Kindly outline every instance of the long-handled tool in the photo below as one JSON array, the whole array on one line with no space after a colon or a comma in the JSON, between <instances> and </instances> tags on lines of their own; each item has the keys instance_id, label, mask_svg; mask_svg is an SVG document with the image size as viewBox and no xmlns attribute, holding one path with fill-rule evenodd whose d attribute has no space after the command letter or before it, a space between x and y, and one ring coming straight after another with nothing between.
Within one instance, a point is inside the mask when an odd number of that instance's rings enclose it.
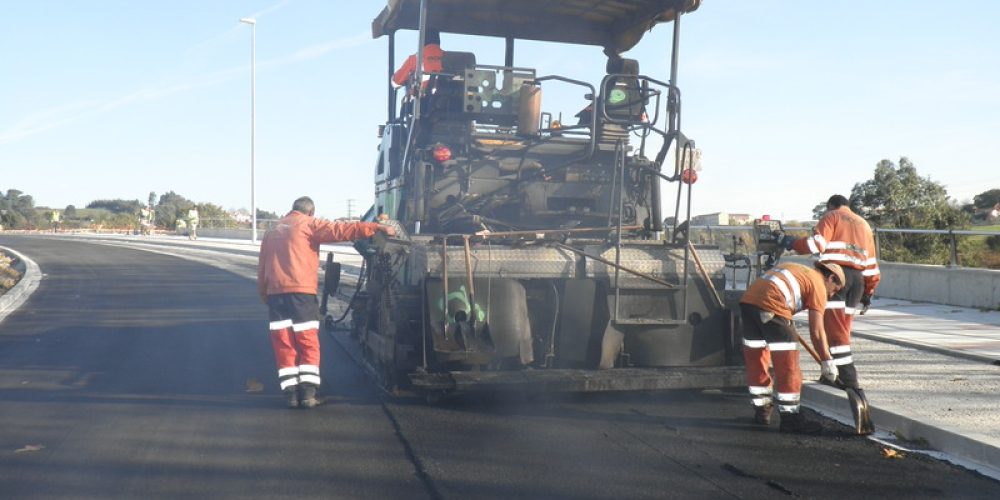
<instances>
[{"instance_id":1,"label":"long-handled tool","mask_svg":"<svg viewBox=\"0 0 1000 500\"><path fill-rule=\"evenodd\" d=\"M689 240L688 247L690 253L693 257L697 268L712 294L715 300L715 302L721 309L725 309L725 305L716 288L711 280L711 278L703 264L693 244Z\"/></svg>"},{"instance_id":2,"label":"long-handled tool","mask_svg":"<svg viewBox=\"0 0 1000 500\"><path fill-rule=\"evenodd\" d=\"M840 384L838 379L833 385L844 390L847 395L855 425L855 430L858 435L869 435L874 433L875 429L870 416L869 405L867 399L862 391L858 389ZM821 364L822 362L818 354L813 347L804 340L792 327L791 330L797 341L806 349L816 362Z\"/></svg>"}]
</instances>

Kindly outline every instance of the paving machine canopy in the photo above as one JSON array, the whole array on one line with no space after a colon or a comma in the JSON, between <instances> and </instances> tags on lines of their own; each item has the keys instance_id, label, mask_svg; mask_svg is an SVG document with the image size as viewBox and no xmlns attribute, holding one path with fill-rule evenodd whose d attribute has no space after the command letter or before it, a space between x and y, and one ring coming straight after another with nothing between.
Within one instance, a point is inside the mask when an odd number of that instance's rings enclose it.
<instances>
[{"instance_id":1,"label":"paving machine canopy","mask_svg":"<svg viewBox=\"0 0 1000 500\"><path fill-rule=\"evenodd\" d=\"M702 0L543 0L433 0L433 8L428 10L427 26L438 31L457 34L509 37L518 39L601 46L614 53L621 53L630 49L657 23L673 21L679 13L692 12L700 6ZM417 30L419 26L419 14L420 0L389 0L387 6L372 23L372 37L378 38L401 29Z\"/></svg>"}]
</instances>

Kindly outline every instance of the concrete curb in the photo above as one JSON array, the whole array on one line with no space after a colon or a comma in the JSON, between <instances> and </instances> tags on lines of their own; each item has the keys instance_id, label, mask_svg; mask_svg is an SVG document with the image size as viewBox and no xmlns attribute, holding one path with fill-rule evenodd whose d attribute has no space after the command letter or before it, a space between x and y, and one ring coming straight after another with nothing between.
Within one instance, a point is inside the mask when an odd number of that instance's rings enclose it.
<instances>
[{"instance_id":1,"label":"concrete curb","mask_svg":"<svg viewBox=\"0 0 1000 500\"><path fill-rule=\"evenodd\" d=\"M1000 366L1000 361L995 357L941 347L918 341L912 340L906 340L893 338L883 335L867 333L862 330L853 329L851 335L857 337L880 342L911 348L934 352L940 354L966 359L972 361L980 362Z\"/></svg>"},{"instance_id":2,"label":"concrete curb","mask_svg":"<svg viewBox=\"0 0 1000 500\"><path fill-rule=\"evenodd\" d=\"M921 422L871 405L870 410L877 432L870 438L890 446L902 448L906 451L924 453L978 472L994 479L1000 480L1000 447L988 444L988 439L947 431L945 426L935 422ZM804 382L801 395L803 404L819 413L852 427L854 423L846 393L840 390L812 382ZM924 443L933 450L908 448L893 442L900 439L915 442Z\"/></svg>"},{"instance_id":3,"label":"concrete curb","mask_svg":"<svg viewBox=\"0 0 1000 500\"><path fill-rule=\"evenodd\" d=\"M0 322L24 303L37 288L42 278L42 274L40 268L34 261L20 253L8 247L0 247L3 250L12 254L25 263L25 270L24 274L18 283L4 295L0 297Z\"/></svg>"}]
</instances>

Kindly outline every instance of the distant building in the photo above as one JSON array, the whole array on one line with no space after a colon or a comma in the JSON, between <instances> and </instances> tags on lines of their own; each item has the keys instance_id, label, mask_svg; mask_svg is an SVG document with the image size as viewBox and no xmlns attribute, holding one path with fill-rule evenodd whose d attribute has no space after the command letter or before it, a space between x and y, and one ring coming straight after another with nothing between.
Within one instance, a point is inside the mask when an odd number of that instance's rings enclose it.
<instances>
[{"instance_id":1,"label":"distant building","mask_svg":"<svg viewBox=\"0 0 1000 500\"><path fill-rule=\"evenodd\" d=\"M708 213L691 217L691 221L690 225L695 226L707 226L730 225L730 218L728 213L724 212Z\"/></svg>"},{"instance_id":2,"label":"distant building","mask_svg":"<svg viewBox=\"0 0 1000 500\"><path fill-rule=\"evenodd\" d=\"M250 219L251 219L249 210L243 209L239 209L235 210L232 210L228 212L231 217L238 223L250 223Z\"/></svg>"},{"instance_id":3,"label":"distant building","mask_svg":"<svg viewBox=\"0 0 1000 500\"><path fill-rule=\"evenodd\" d=\"M739 213L741 214L729 214L729 225L749 225L752 221L750 214Z\"/></svg>"},{"instance_id":4,"label":"distant building","mask_svg":"<svg viewBox=\"0 0 1000 500\"><path fill-rule=\"evenodd\" d=\"M710 226L743 225L748 225L752 223L753 219L750 214L742 213L738 213L730 214L726 212L711 213L692 216L690 225L695 226ZM664 220L664 226L672 226L674 222L674 217L670 216Z\"/></svg>"},{"instance_id":5,"label":"distant building","mask_svg":"<svg viewBox=\"0 0 1000 500\"><path fill-rule=\"evenodd\" d=\"M994 223L1000 220L1000 203L998 203L991 207L981 209L977 209L973 215L973 221L979 220L988 223Z\"/></svg>"}]
</instances>

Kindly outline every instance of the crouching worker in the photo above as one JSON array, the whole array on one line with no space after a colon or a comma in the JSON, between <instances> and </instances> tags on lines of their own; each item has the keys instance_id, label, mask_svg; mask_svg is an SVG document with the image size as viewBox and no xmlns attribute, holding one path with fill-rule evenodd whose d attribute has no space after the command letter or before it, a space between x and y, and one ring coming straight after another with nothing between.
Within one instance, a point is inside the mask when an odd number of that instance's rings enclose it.
<instances>
[{"instance_id":1,"label":"crouching worker","mask_svg":"<svg viewBox=\"0 0 1000 500\"><path fill-rule=\"evenodd\" d=\"M320 317L317 295L320 244L369 238L380 230L392 236L392 227L370 222L332 222L313 217L315 210L313 201L308 197L302 197L294 201L292 210L263 236L259 257L257 283L261 301L268 305L270 336L277 364L279 382L289 408L311 408L319 405L318 390L320 383L320 346L318 333Z\"/></svg>"},{"instance_id":2,"label":"crouching worker","mask_svg":"<svg viewBox=\"0 0 1000 500\"><path fill-rule=\"evenodd\" d=\"M828 299L842 287L845 279L843 271L839 265L827 262L816 262L814 268L794 263L780 264L752 283L740 301L743 326L743 350L749 389L755 409L755 423L770 425L772 410L776 401L780 417L780 431L803 434L819 434L823 428L819 422L807 420L800 412L800 397L802 382L798 349L792 316L802 310L808 310L809 326L811 342L823 360L821 364L823 378L833 381L837 376L837 366L833 363L824 329L823 315ZM774 370L773 382L768 368L772 363Z\"/></svg>"}]
</instances>

